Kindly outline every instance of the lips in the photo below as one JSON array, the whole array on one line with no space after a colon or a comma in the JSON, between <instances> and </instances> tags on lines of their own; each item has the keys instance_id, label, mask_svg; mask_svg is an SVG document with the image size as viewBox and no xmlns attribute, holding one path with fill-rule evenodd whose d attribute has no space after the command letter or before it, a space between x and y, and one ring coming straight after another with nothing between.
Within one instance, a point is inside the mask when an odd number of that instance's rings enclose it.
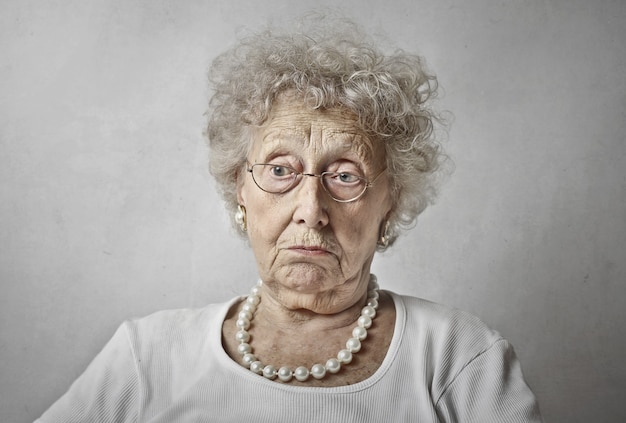
<instances>
[{"instance_id":1,"label":"lips","mask_svg":"<svg viewBox=\"0 0 626 423\"><path fill-rule=\"evenodd\" d=\"M304 233L300 233L281 242L283 249L296 253L309 256L322 255L334 255L337 251L336 245L331 239L317 232L308 232Z\"/></svg>"},{"instance_id":2,"label":"lips","mask_svg":"<svg viewBox=\"0 0 626 423\"><path fill-rule=\"evenodd\" d=\"M302 254L313 255L329 254L331 252L326 249L320 246L313 246L295 245L297 246L292 246L288 248L288 250L300 253Z\"/></svg>"}]
</instances>

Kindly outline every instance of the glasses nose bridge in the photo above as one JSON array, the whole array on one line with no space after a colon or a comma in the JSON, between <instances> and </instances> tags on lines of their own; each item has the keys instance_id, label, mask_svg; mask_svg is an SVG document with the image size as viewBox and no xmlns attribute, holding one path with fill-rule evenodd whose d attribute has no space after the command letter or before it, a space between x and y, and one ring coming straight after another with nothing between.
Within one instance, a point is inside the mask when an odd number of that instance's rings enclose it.
<instances>
[{"instance_id":1,"label":"glasses nose bridge","mask_svg":"<svg viewBox=\"0 0 626 423\"><path fill-rule=\"evenodd\" d=\"M301 183L305 176L315 178L319 181L318 182L322 187L324 192L328 192L324 184L323 179L323 174L318 174L302 172L298 172L296 176L296 180L293 186L293 188L294 188Z\"/></svg>"},{"instance_id":2,"label":"glasses nose bridge","mask_svg":"<svg viewBox=\"0 0 626 423\"><path fill-rule=\"evenodd\" d=\"M301 192L302 188L301 184L305 176L310 177L317 179L317 183L319 183L319 185L315 185L315 195L317 199L316 201L320 201L320 193L322 197L326 195L333 199L335 198L332 195L328 190L324 183L324 173L317 174L304 172L296 172L296 178L290 190L296 189ZM320 190L320 186L322 189Z\"/></svg>"}]
</instances>

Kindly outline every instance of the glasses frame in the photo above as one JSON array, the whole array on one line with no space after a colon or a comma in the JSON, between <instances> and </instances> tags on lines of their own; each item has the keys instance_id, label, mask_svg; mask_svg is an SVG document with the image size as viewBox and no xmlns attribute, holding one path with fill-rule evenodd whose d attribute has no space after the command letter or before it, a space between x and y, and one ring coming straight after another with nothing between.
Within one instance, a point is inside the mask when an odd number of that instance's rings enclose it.
<instances>
[{"instance_id":1,"label":"glasses frame","mask_svg":"<svg viewBox=\"0 0 626 423\"><path fill-rule=\"evenodd\" d=\"M362 192L352 199L344 200L339 199L333 196L327 188L323 181L323 177L326 175L339 175L346 172L324 172L317 174L303 172L299 172L289 166L270 163L256 163L252 165L248 162L247 172L251 174L253 180L256 186L263 191L272 194L283 194L289 192L298 185L302 179L300 176L314 177L318 179L324 190L334 201L341 203L347 203L355 201L361 198L369 188L373 186L375 181L387 170L387 167L381 170L371 181L364 177L353 175L365 182L365 184ZM269 191L261 187L254 177L253 168L256 166L277 166L287 168L291 170L295 176L292 183L289 187L282 191L275 192Z\"/></svg>"}]
</instances>

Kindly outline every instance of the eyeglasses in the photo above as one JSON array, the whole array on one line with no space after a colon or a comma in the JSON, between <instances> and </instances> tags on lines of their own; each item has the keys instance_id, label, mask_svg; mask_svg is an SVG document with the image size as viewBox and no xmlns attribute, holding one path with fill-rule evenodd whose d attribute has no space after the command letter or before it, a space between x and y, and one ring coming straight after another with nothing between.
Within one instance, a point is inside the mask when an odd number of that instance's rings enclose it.
<instances>
[{"instance_id":1,"label":"eyeglasses","mask_svg":"<svg viewBox=\"0 0 626 423\"><path fill-rule=\"evenodd\" d=\"M247 171L251 173L253 180L260 189L268 193L279 194L285 193L297 186L304 176L320 178L319 179L324 189L334 201L345 203L354 201L360 198L366 191L386 169L384 169L379 173L370 181L363 177L345 172L323 172L319 175L299 172L289 166L274 164L257 164L251 165Z\"/></svg>"}]
</instances>

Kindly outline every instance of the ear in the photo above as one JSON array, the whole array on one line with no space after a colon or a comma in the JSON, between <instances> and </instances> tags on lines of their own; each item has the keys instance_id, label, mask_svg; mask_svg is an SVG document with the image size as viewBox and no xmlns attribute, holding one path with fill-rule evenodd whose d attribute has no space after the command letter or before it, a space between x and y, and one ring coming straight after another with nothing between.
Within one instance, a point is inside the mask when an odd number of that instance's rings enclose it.
<instances>
[{"instance_id":1,"label":"ear","mask_svg":"<svg viewBox=\"0 0 626 423\"><path fill-rule=\"evenodd\" d=\"M244 190L245 174L242 170L242 172L238 172L235 174L236 184L237 194L237 198L238 204L246 206L245 205L245 197Z\"/></svg>"},{"instance_id":2,"label":"ear","mask_svg":"<svg viewBox=\"0 0 626 423\"><path fill-rule=\"evenodd\" d=\"M384 220L389 220L393 213L397 205L397 203L393 200L389 194L387 196L387 209L384 215Z\"/></svg>"}]
</instances>

